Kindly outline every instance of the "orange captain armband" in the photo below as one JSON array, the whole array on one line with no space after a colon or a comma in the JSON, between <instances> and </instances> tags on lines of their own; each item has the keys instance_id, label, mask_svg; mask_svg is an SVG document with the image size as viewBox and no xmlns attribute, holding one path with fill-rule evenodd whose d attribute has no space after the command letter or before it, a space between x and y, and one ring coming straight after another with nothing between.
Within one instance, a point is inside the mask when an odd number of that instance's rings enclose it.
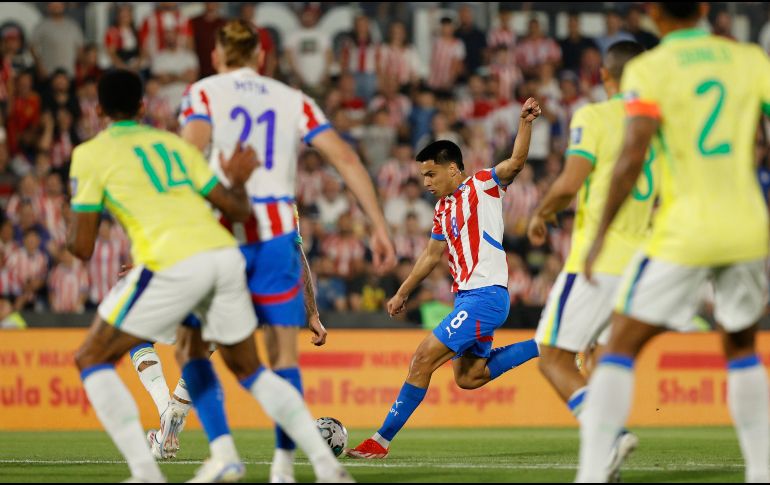
<instances>
[{"instance_id":1,"label":"orange captain armband","mask_svg":"<svg viewBox=\"0 0 770 485\"><path fill-rule=\"evenodd\" d=\"M629 117L638 116L648 117L657 120L661 120L661 114L659 106L656 103L648 101L644 101L637 99L625 101L625 109L626 113Z\"/></svg>"}]
</instances>

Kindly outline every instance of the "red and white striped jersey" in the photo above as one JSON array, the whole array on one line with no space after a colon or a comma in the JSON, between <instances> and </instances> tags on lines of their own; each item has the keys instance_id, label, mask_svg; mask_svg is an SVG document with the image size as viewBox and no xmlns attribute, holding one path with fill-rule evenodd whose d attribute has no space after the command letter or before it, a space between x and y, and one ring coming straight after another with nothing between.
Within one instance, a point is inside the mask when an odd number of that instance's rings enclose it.
<instances>
[{"instance_id":1,"label":"red and white striped jersey","mask_svg":"<svg viewBox=\"0 0 770 485\"><path fill-rule=\"evenodd\" d=\"M504 229L502 213L502 200L505 190L492 168L478 172L464 181L454 193L439 200L436 205L433 228L431 238L447 242L450 271L454 280L453 291L476 289L491 286L500 286L507 287L508 279L507 257L502 245Z\"/></svg>"},{"instance_id":2,"label":"red and white striped jersey","mask_svg":"<svg viewBox=\"0 0 770 485\"><path fill-rule=\"evenodd\" d=\"M390 125L396 128L398 128L406 122L412 108L412 104L408 97L404 95L399 94L394 97L389 99L382 95L375 96L369 104L368 111L374 113L382 109L387 110L390 120Z\"/></svg>"},{"instance_id":3,"label":"red and white striped jersey","mask_svg":"<svg viewBox=\"0 0 770 485\"><path fill-rule=\"evenodd\" d=\"M382 45L380 52L380 69L384 76L397 79L400 85L405 85L411 82L413 78L421 76L420 67L420 59L415 49L410 46L398 48L390 45Z\"/></svg>"},{"instance_id":4,"label":"red and white striped jersey","mask_svg":"<svg viewBox=\"0 0 770 485\"><path fill-rule=\"evenodd\" d=\"M53 242L62 247L66 244L67 231L67 227L63 212L63 209L66 202L64 196L44 196L43 201L43 222L50 235Z\"/></svg>"},{"instance_id":5,"label":"red and white striped jersey","mask_svg":"<svg viewBox=\"0 0 770 485\"><path fill-rule=\"evenodd\" d=\"M487 36L487 43L489 48L494 48L499 46L503 46L509 49L513 49L516 45L517 37L514 31L505 29L499 27L490 31Z\"/></svg>"},{"instance_id":6,"label":"red and white striped jersey","mask_svg":"<svg viewBox=\"0 0 770 485\"><path fill-rule=\"evenodd\" d=\"M94 247L94 251L92 256L88 263L88 273L90 281L90 287L89 298L92 303L100 303L106 296L112 287L117 283L121 265L128 262L128 258L121 241L114 238L109 239L97 238Z\"/></svg>"},{"instance_id":7,"label":"red and white striped jersey","mask_svg":"<svg viewBox=\"0 0 770 485\"><path fill-rule=\"evenodd\" d=\"M7 263L10 268L16 275L19 281L22 286L35 279L45 280L48 269L48 258L42 251L36 250L31 253L22 247L12 253Z\"/></svg>"},{"instance_id":8,"label":"red and white striped jersey","mask_svg":"<svg viewBox=\"0 0 770 485\"><path fill-rule=\"evenodd\" d=\"M20 249L14 242L4 244L0 253L0 258L2 258L2 267L0 267L0 296L18 296L21 292L21 287L17 272L12 263L11 265L13 254Z\"/></svg>"},{"instance_id":9,"label":"red and white striped jersey","mask_svg":"<svg viewBox=\"0 0 770 485\"><path fill-rule=\"evenodd\" d=\"M381 196L385 201L398 196L404 183L410 178L415 178L420 179L421 175L419 169L419 164L412 162L402 163L396 159L392 159L384 164L377 175L377 184Z\"/></svg>"},{"instance_id":10,"label":"red and white striped jersey","mask_svg":"<svg viewBox=\"0 0 770 485\"><path fill-rule=\"evenodd\" d=\"M423 235L397 234L394 238L394 242L397 258L407 258L413 261L417 260L427 246L427 241Z\"/></svg>"},{"instance_id":11,"label":"red and white striped jersey","mask_svg":"<svg viewBox=\"0 0 770 485\"><path fill-rule=\"evenodd\" d=\"M192 37L192 30L190 22L179 10L169 11L160 11L156 10L145 18L140 28L139 35L139 39L141 47L146 50L151 57L159 51L166 47L163 34L165 30L176 30L179 36L179 41L184 46L190 46L189 42Z\"/></svg>"},{"instance_id":12,"label":"red and white striped jersey","mask_svg":"<svg viewBox=\"0 0 770 485\"><path fill-rule=\"evenodd\" d=\"M434 43L430 66L430 72L428 80L429 86L434 89L450 89L454 87L454 62L465 60L466 52L465 47L462 41L456 38L447 38L439 37Z\"/></svg>"},{"instance_id":13,"label":"red and white striped jersey","mask_svg":"<svg viewBox=\"0 0 770 485\"><path fill-rule=\"evenodd\" d=\"M66 266L62 264L58 264L50 274L48 280L49 296L52 310L57 313L78 313L84 310L82 297L87 294L89 285L88 274L82 262L78 260L73 260L71 265Z\"/></svg>"},{"instance_id":14,"label":"red and white striped jersey","mask_svg":"<svg viewBox=\"0 0 770 485\"><path fill-rule=\"evenodd\" d=\"M365 248L361 240L353 236L346 237L341 235L333 234L325 238L322 244L322 254L333 262L335 275L339 277L349 277L353 271L356 262L363 263L365 256Z\"/></svg>"},{"instance_id":15,"label":"red and white striped jersey","mask_svg":"<svg viewBox=\"0 0 770 485\"><path fill-rule=\"evenodd\" d=\"M558 64L561 60L562 54L560 46L551 38L540 38L538 39L527 39L517 45L515 51L515 56L517 65L522 68L532 68L544 63L551 63Z\"/></svg>"},{"instance_id":16,"label":"red and white striped jersey","mask_svg":"<svg viewBox=\"0 0 770 485\"><path fill-rule=\"evenodd\" d=\"M498 93L496 93L499 99L507 101L514 97L514 88L523 80L523 76L520 70L516 65L510 64L491 64L489 67L490 73L498 79Z\"/></svg>"},{"instance_id":17,"label":"red and white striped jersey","mask_svg":"<svg viewBox=\"0 0 770 485\"><path fill-rule=\"evenodd\" d=\"M376 73L377 69L380 64L381 52L381 45L374 43L358 43L351 41L344 44L342 55L343 63L343 67L347 72L356 73L367 73L371 74Z\"/></svg>"},{"instance_id":18,"label":"red and white striped jersey","mask_svg":"<svg viewBox=\"0 0 770 485\"><path fill-rule=\"evenodd\" d=\"M298 156L301 140L310 145L314 137L331 127L322 111L313 100L301 92L271 78L261 76L250 68L242 68L231 72L208 77L191 85L183 99L180 117L181 124L198 119L212 123L212 136L210 162L216 174L224 184L228 183L220 167L220 157L229 158L238 143L252 145L262 163L245 186L251 199L258 228L258 239L264 241L296 231L295 210L295 198Z\"/></svg>"}]
</instances>

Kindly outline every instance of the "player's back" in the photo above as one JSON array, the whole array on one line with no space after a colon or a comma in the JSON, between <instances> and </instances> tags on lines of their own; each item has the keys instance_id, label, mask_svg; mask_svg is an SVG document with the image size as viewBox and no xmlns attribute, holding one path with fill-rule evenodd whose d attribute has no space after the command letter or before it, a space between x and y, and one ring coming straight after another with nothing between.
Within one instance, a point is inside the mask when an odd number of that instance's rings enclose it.
<instances>
[{"instance_id":1,"label":"player's back","mask_svg":"<svg viewBox=\"0 0 770 485\"><path fill-rule=\"evenodd\" d=\"M74 152L71 173L73 189L73 211L100 211L104 205L114 214L126 229L132 242L132 255L136 263L144 264L152 271L164 269L186 258L207 250L236 245L235 241L218 222L204 198L217 185L217 179L198 150L174 134L131 122L117 122L93 139L77 147Z\"/></svg>"},{"instance_id":2,"label":"player's back","mask_svg":"<svg viewBox=\"0 0 770 485\"><path fill-rule=\"evenodd\" d=\"M265 240L295 231L294 206L298 152L301 141L309 142L314 136L330 127L321 111L313 101L299 91L271 78L260 76L252 68L243 68L212 76L195 83L189 90L182 107L182 123L194 119L204 119L212 123L212 138L210 160L217 174L224 179L219 166L220 155L228 157L238 142L251 144L262 163L252 176L247 185L259 227L260 239Z\"/></svg>"},{"instance_id":3,"label":"player's back","mask_svg":"<svg viewBox=\"0 0 770 485\"><path fill-rule=\"evenodd\" d=\"M768 247L767 210L760 192L754 169L755 136L761 109L770 107L770 61L758 47L738 43L695 29L677 31L665 37L660 46L631 61L625 68L622 85L627 97L627 108L630 115L639 114L659 118L662 124L658 135L665 154L662 166L661 204L647 250L651 256L681 264L712 265L759 259L766 256Z\"/></svg>"},{"instance_id":4,"label":"player's back","mask_svg":"<svg viewBox=\"0 0 770 485\"><path fill-rule=\"evenodd\" d=\"M618 94L609 100L584 106L575 113L571 123L570 144L566 154L580 156L591 161L593 168L577 195L577 207L570 253L565 264L565 270L570 273L581 273L588 249L598 228L612 181L613 171L623 145L625 111L622 96ZM654 144L648 151L642 172L630 196L611 225L606 237L605 246L595 266L596 272L621 275L627 264L649 234L650 221L658 184L657 168L660 162L660 149Z\"/></svg>"}]
</instances>

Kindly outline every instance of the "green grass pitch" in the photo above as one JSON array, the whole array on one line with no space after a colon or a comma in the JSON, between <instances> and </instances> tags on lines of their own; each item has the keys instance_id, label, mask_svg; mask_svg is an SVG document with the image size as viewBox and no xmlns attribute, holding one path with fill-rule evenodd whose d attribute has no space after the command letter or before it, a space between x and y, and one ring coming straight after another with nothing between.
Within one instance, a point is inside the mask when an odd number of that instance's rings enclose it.
<instances>
[{"instance_id":1,"label":"green grass pitch","mask_svg":"<svg viewBox=\"0 0 770 485\"><path fill-rule=\"evenodd\" d=\"M391 454L386 460L368 461L344 459L344 463L359 482L570 482L574 480L578 446L577 429L468 429L404 430L393 444ZM118 482L128 477L128 469L118 452L104 432L0 432L0 482ZM742 458L734 431L730 428L669 428L665 429L635 429L641 440L640 447L624 467L623 480L629 482L741 482L743 478ZM235 430L234 435L243 459L247 464L246 482L264 482L268 480L269 462L272 457L273 435L271 431ZM205 437L199 430L182 433L182 447L177 459L161 465L169 481L180 482L189 479L207 454ZM306 460L300 458L296 471L298 481L313 482L312 471ZM371 430L354 430L349 438L351 447L367 436Z\"/></svg>"}]
</instances>

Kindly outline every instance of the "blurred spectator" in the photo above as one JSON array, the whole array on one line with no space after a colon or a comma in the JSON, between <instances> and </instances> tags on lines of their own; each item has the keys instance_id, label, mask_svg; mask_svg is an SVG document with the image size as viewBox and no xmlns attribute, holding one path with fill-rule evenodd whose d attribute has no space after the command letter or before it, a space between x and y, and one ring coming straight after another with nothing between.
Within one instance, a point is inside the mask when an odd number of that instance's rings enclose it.
<instances>
[{"instance_id":1,"label":"blurred spectator","mask_svg":"<svg viewBox=\"0 0 770 485\"><path fill-rule=\"evenodd\" d=\"M43 214L43 194L34 175L29 174L21 178L17 192L10 197L6 210L6 215L14 224L19 222L23 204L29 204L33 211L34 217L40 219Z\"/></svg>"},{"instance_id":2,"label":"blurred spectator","mask_svg":"<svg viewBox=\"0 0 770 485\"><path fill-rule=\"evenodd\" d=\"M26 239L29 233L35 233L38 246L41 250L45 250L50 239L50 234L41 222L43 215L38 215L30 202L25 201L20 204L18 222L15 226L14 231L15 239L18 244L26 244Z\"/></svg>"},{"instance_id":3,"label":"blurred spectator","mask_svg":"<svg viewBox=\"0 0 770 485\"><path fill-rule=\"evenodd\" d=\"M329 175L323 176L323 185L321 194L316 203L319 215L319 221L326 231L332 231L337 224L340 217L349 211L350 207L348 201L343 192L340 183L335 176Z\"/></svg>"},{"instance_id":4,"label":"blurred spectator","mask_svg":"<svg viewBox=\"0 0 770 485\"><path fill-rule=\"evenodd\" d=\"M10 103L7 125L8 149L11 156L19 152L22 147L23 139L35 134L40 122L41 110L41 98L33 89L33 77L31 72L26 71L19 74L16 81L16 87Z\"/></svg>"},{"instance_id":5,"label":"blurred spectator","mask_svg":"<svg viewBox=\"0 0 770 485\"><path fill-rule=\"evenodd\" d=\"M507 254L508 270L508 289L511 300L511 305L514 306L523 303L529 292L532 283L532 279L522 257L515 253L510 252Z\"/></svg>"},{"instance_id":6,"label":"blurred spectator","mask_svg":"<svg viewBox=\"0 0 770 485\"><path fill-rule=\"evenodd\" d=\"M349 36L342 51L341 62L342 70L354 75L357 95L367 102L373 97L377 89L377 71L379 63L380 46L372 37L369 18L359 15L354 20L353 32Z\"/></svg>"},{"instance_id":7,"label":"blurred spectator","mask_svg":"<svg viewBox=\"0 0 770 485\"><path fill-rule=\"evenodd\" d=\"M540 199L540 195L534 182L534 169L527 163L512 184L509 186L503 199L503 207L505 223L505 231L507 235L515 238L523 236L526 231L526 225L531 214L537 205Z\"/></svg>"},{"instance_id":8,"label":"blurred spectator","mask_svg":"<svg viewBox=\"0 0 770 485\"><path fill-rule=\"evenodd\" d=\"M732 40L736 40L732 32L732 17L726 10L719 10L714 16L712 22L712 31L713 35L721 36Z\"/></svg>"},{"instance_id":9,"label":"blurred spectator","mask_svg":"<svg viewBox=\"0 0 770 485\"><path fill-rule=\"evenodd\" d=\"M593 100L600 100L605 96L601 78L600 70L602 66L602 57L598 48L589 47L583 51L583 55L581 61L581 67L579 73L579 81L581 93Z\"/></svg>"},{"instance_id":10,"label":"blurred spectator","mask_svg":"<svg viewBox=\"0 0 770 485\"><path fill-rule=\"evenodd\" d=\"M461 119L465 121L478 122L483 121L494 108L494 104L497 97L487 95L486 84L483 78L478 75L471 75L468 80L467 90L465 90L458 103L458 109ZM496 90L495 95L499 94L499 90Z\"/></svg>"},{"instance_id":11,"label":"blurred spectator","mask_svg":"<svg viewBox=\"0 0 770 485\"><path fill-rule=\"evenodd\" d=\"M653 48L658 45L659 41L657 36L650 32L642 28L641 23L642 17L645 12L643 6L634 4L629 9L626 17L627 31L632 34L636 41L644 46L648 50Z\"/></svg>"},{"instance_id":12,"label":"blurred spectator","mask_svg":"<svg viewBox=\"0 0 770 485\"><path fill-rule=\"evenodd\" d=\"M353 231L353 222L352 217L346 213L340 215L337 222L337 232L327 236L322 243L322 254L332 262L332 269L334 277L339 278L348 282L362 273L364 269L365 264L364 260L366 249L361 240Z\"/></svg>"},{"instance_id":13,"label":"blurred spectator","mask_svg":"<svg viewBox=\"0 0 770 485\"><path fill-rule=\"evenodd\" d=\"M533 280L530 289L525 299L525 304L532 306L542 306L544 305L562 266L562 263L557 255L549 255L544 266L538 274Z\"/></svg>"},{"instance_id":14,"label":"blurred spectator","mask_svg":"<svg viewBox=\"0 0 770 485\"><path fill-rule=\"evenodd\" d=\"M473 7L469 5L462 5L459 10L459 24L455 36L460 39L464 45L466 55L465 57L463 78L467 80L468 76L475 74L485 61L485 53L487 46L487 41L486 36L475 24Z\"/></svg>"},{"instance_id":15,"label":"blurred spectator","mask_svg":"<svg viewBox=\"0 0 770 485\"><path fill-rule=\"evenodd\" d=\"M42 105L43 111L55 115L58 110L62 108L68 110L74 118L78 118L80 114L79 104L74 92L73 85L70 78L63 69L58 69L52 73L48 83L47 89L42 100Z\"/></svg>"},{"instance_id":16,"label":"blurred spectator","mask_svg":"<svg viewBox=\"0 0 770 485\"><path fill-rule=\"evenodd\" d=\"M458 77L463 71L463 63L466 58L465 46L463 42L455 37L455 28L451 18L445 17L440 20L439 36L433 42L429 76L428 77L428 83L431 88L435 90L449 91L453 88Z\"/></svg>"},{"instance_id":17,"label":"blurred spectator","mask_svg":"<svg viewBox=\"0 0 770 485\"><path fill-rule=\"evenodd\" d=\"M635 37L624 29L624 22L622 17L618 11L611 11L606 14L606 33L597 39L597 44L603 56L606 53L608 48L612 45L618 42L627 40L630 41L635 41Z\"/></svg>"},{"instance_id":18,"label":"blurred spectator","mask_svg":"<svg viewBox=\"0 0 770 485\"><path fill-rule=\"evenodd\" d=\"M68 166L71 158L72 151L80 142L75 127L73 116L66 108L60 108L52 114L47 112L43 117L43 132L39 144L40 149L50 154L50 162L53 169L61 170Z\"/></svg>"},{"instance_id":19,"label":"blurred spectator","mask_svg":"<svg viewBox=\"0 0 770 485\"><path fill-rule=\"evenodd\" d=\"M354 122L347 113L345 110L339 110L332 116L332 124L338 135L356 151L358 151L359 145L359 138L360 132L355 129L360 127L361 123L356 123L354 127Z\"/></svg>"},{"instance_id":20,"label":"blurred spectator","mask_svg":"<svg viewBox=\"0 0 770 485\"><path fill-rule=\"evenodd\" d=\"M438 112L433 117L431 121L431 131L418 141L417 148L421 149L433 141L440 140L447 140L459 145L463 143L462 142L460 135L452 129L446 116L443 112Z\"/></svg>"},{"instance_id":21,"label":"blurred spectator","mask_svg":"<svg viewBox=\"0 0 770 485\"><path fill-rule=\"evenodd\" d=\"M285 49L289 66L292 74L298 77L301 87L313 96L318 96L327 83L333 58L331 42L329 35L318 27L318 22L321 10L313 4L308 4L302 11L300 16L301 28L289 35L286 40ZM353 81L353 89L355 89L355 81Z\"/></svg>"},{"instance_id":22,"label":"blurred spectator","mask_svg":"<svg viewBox=\"0 0 770 485\"><path fill-rule=\"evenodd\" d=\"M14 24L6 24L0 31L0 53L4 65L3 68L6 69L6 63L12 72L17 72L27 70L33 68L35 64L34 59L28 47L25 43L24 35L22 29Z\"/></svg>"},{"instance_id":23,"label":"blurred spectator","mask_svg":"<svg viewBox=\"0 0 770 485\"><path fill-rule=\"evenodd\" d=\"M226 23L226 19L220 15L220 3L216 2L204 2L204 13L190 20L190 26L194 43L195 53L197 57L200 73L200 77L207 77L216 73L212 61L212 51L214 50L216 41L216 32Z\"/></svg>"},{"instance_id":24,"label":"blurred spectator","mask_svg":"<svg viewBox=\"0 0 770 485\"><path fill-rule=\"evenodd\" d=\"M474 174L480 170L490 167L494 160L494 153L492 147L487 138L484 126L480 124L476 124L470 128L470 135L463 151L463 161L466 168L466 173L470 174Z\"/></svg>"},{"instance_id":25,"label":"blurred spectator","mask_svg":"<svg viewBox=\"0 0 770 485\"><path fill-rule=\"evenodd\" d=\"M0 211L4 212L12 195L15 191L18 182L18 178L12 170L10 166L10 158L8 152L5 134L5 130L0 123Z\"/></svg>"},{"instance_id":26,"label":"blurred spectator","mask_svg":"<svg viewBox=\"0 0 770 485\"><path fill-rule=\"evenodd\" d=\"M337 82L337 87L330 92L326 100L325 110L329 113L334 113L339 110L343 110L353 123L358 124L364 121L367 106L364 99L357 94L356 87L356 80L352 74L345 73L340 76Z\"/></svg>"},{"instance_id":27,"label":"blurred spectator","mask_svg":"<svg viewBox=\"0 0 770 485\"><path fill-rule=\"evenodd\" d=\"M508 101L514 97L514 88L521 82L523 78L521 70L515 64L511 62L511 57L509 51L504 46L496 46L493 51L491 64L489 66L490 75L497 78L498 84L497 100Z\"/></svg>"},{"instance_id":28,"label":"blurred spectator","mask_svg":"<svg viewBox=\"0 0 770 485\"><path fill-rule=\"evenodd\" d=\"M365 276L361 280L354 283L349 290L350 309L354 311L371 312L382 311L385 307L387 300L387 296L380 279L373 271L367 271Z\"/></svg>"},{"instance_id":29,"label":"blurred spectator","mask_svg":"<svg viewBox=\"0 0 770 485\"><path fill-rule=\"evenodd\" d=\"M314 205L320 198L324 181L324 178L328 176L323 169L324 162L319 151L309 148L300 154L298 163L297 178L297 202L300 207L304 207Z\"/></svg>"},{"instance_id":30,"label":"blurred spectator","mask_svg":"<svg viewBox=\"0 0 770 485\"><path fill-rule=\"evenodd\" d=\"M4 329L6 330L11 329L22 330L28 327L27 326L26 322L16 309L10 299L4 298L0 300L0 329Z\"/></svg>"},{"instance_id":31,"label":"blurred spectator","mask_svg":"<svg viewBox=\"0 0 770 485\"><path fill-rule=\"evenodd\" d=\"M100 131L106 127L106 119L100 116L98 110L98 101L97 82L95 78L86 78L78 90L78 98L80 114L76 130L78 138L82 141L86 141L94 137ZM149 109L146 102L145 110Z\"/></svg>"},{"instance_id":32,"label":"blurred spectator","mask_svg":"<svg viewBox=\"0 0 770 485\"><path fill-rule=\"evenodd\" d=\"M171 130L175 126L176 121L172 107L167 98L161 95L161 83L157 77L150 77L147 81L145 85L144 108L144 122L159 129Z\"/></svg>"},{"instance_id":33,"label":"blurred spectator","mask_svg":"<svg viewBox=\"0 0 770 485\"><path fill-rule=\"evenodd\" d=\"M570 71L563 73L560 82L559 88L561 95L559 100L562 111L562 126L566 129L562 130L565 132L575 112L581 107L590 102L590 100L583 96L579 89L579 81L576 75ZM593 101L599 101L599 99L593 99Z\"/></svg>"},{"instance_id":34,"label":"blurred spectator","mask_svg":"<svg viewBox=\"0 0 770 485\"><path fill-rule=\"evenodd\" d=\"M129 263L130 257L126 252L120 240L116 238L112 230L114 223L113 219L109 217L102 217L99 228L93 254L88 263L88 272L90 283L89 302L94 306L98 305L109 292L112 287L117 283L121 265Z\"/></svg>"},{"instance_id":35,"label":"blurred spectator","mask_svg":"<svg viewBox=\"0 0 770 485\"><path fill-rule=\"evenodd\" d=\"M515 48L517 40L517 36L513 30L512 14L513 12L509 8L501 7L498 14L499 21L499 25L488 33L487 44L489 48L494 48L502 46L509 50L509 52L513 52Z\"/></svg>"},{"instance_id":36,"label":"blurred spectator","mask_svg":"<svg viewBox=\"0 0 770 485\"><path fill-rule=\"evenodd\" d=\"M55 313L82 313L85 308L85 303L88 297L89 283L88 274L83 263L66 250L62 250L59 255L59 261L52 270L48 278L48 295L50 308Z\"/></svg>"},{"instance_id":37,"label":"blurred spectator","mask_svg":"<svg viewBox=\"0 0 770 485\"><path fill-rule=\"evenodd\" d=\"M388 43L382 46L380 52L380 59L378 71L380 87L385 80L394 79L400 88L411 84L415 84L425 77L425 69L413 45L408 43L406 27L402 22L395 22L390 25Z\"/></svg>"},{"instance_id":38,"label":"blurred spectator","mask_svg":"<svg viewBox=\"0 0 770 485\"><path fill-rule=\"evenodd\" d=\"M428 245L428 230L422 227L417 214L410 211L403 222L399 222L399 226L403 225L402 229L396 232L394 238L394 242L396 253L399 258L407 258L413 261L416 261Z\"/></svg>"},{"instance_id":39,"label":"blurred spectator","mask_svg":"<svg viewBox=\"0 0 770 485\"><path fill-rule=\"evenodd\" d=\"M419 170L419 165L414 159L414 153L410 144L404 140L399 140L393 151L393 158L384 164L377 174L376 179L378 190L381 198L385 201L398 196L402 187L409 178L417 178L421 176Z\"/></svg>"},{"instance_id":40,"label":"blurred spectator","mask_svg":"<svg viewBox=\"0 0 770 485\"><path fill-rule=\"evenodd\" d=\"M559 42L562 53L563 68L578 73L583 53L589 47L597 47L593 39L583 36L580 30L580 15L575 12L570 12L568 19L568 36Z\"/></svg>"},{"instance_id":41,"label":"blurred spectator","mask_svg":"<svg viewBox=\"0 0 770 485\"><path fill-rule=\"evenodd\" d=\"M396 128L393 124L392 119L386 108L383 107L375 112L371 118L371 122L362 127L361 148L369 172L373 174L378 172L386 161L394 146L397 138Z\"/></svg>"},{"instance_id":42,"label":"blurred spectator","mask_svg":"<svg viewBox=\"0 0 770 485\"><path fill-rule=\"evenodd\" d=\"M415 148L425 136L430 134L432 120L437 112L435 94L428 88L423 86L419 90L416 97L416 103L409 116L409 122L411 129L412 143Z\"/></svg>"},{"instance_id":43,"label":"blurred spectator","mask_svg":"<svg viewBox=\"0 0 770 485\"><path fill-rule=\"evenodd\" d=\"M398 91L399 86L397 80L392 77L385 77L380 84L380 93L372 99L368 107L369 112L375 112L384 109L388 117L388 124L396 129L405 123L411 111L412 104L409 98Z\"/></svg>"},{"instance_id":44,"label":"blurred spectator","mask_svg":"<svg viewBox=\"0 0 770 485\"><path fill-rule=\"evenodd\" d=\"M49 2L47 8L48 16L39 23L32 34L31 45L33 54L36 58L38 73L41 78L46 78L57 69L63 69L69 77L74 75L76 62L84 43L83 33L79 25L71 19L65 16L66 2Z\"/></svg>"},{"instance_id":45,"label":"blurred spectator","mask_svg":"<svg viewBox=\"0 0 770 485\"><path fill-rule=\"evenodd\" d=\"M138 32L134 24L133 15L133 6L128 3L122 3L115 6L115 20L113 25L109 27L104 39L104 45L109 56L112 66L123 69L127 69L138 71L144 63L140 46Z\"/></svg>"},{"instance_id":46,"label":"blurred spectator","mask_svg":"<svg viewBox=\"0 0 770 485\"><path fill-rule=\"evenodd\" d=\"M161 86L159 95L166 100L174 112L178 108L187 86L198 78L198 61L193 51L180 43L179 35L177 30L173 29L164 31L163 36L164 43L160 50L152 57L151 66L152 75L156 77Z\"/></svg>"},{"instance_id":47,"label":"blurred spectator","mask_svg":"<svg viewBox=\"0 0 770 485\"><path fill-rule=\"evenodd\" d=\"M45 179L45 193L43 199L43 216L42 220L51 237L52 242L59 247L64 247L66 244L67 230L65 219L65 212L68 208L62 176L55 172L50 172Z\"/></svg>"},{"instance_id":48,"label":"blurred spectator","mask_svg":"<svg viewBox=\"0 0 770 485\"><path fill-rule=\"evenodd\" d=\"M515 53L517 63L525 75L536 75L540 65L546 62L556 64L560 64L562 54L559 46L554 39L546 36L543 32L538 18L532 18L529 22L528 33L526 37L516 46Z\"/></svg>"},{"instance_id":49,"label":"blurred spectator","mask_svg":"<svg viewBox=\"0 0 770 485\"><path fill-rule=\"evenodd\" d=\"M8 263L12 272L16 274L21 290L20 303L21 307L33 306L40 307L39 299L46 283L48 268L48 257L40 248L42 240L35 229L28 229L23 235L23 246L13 253Z\"/></svg>"},{"instance_id":50,"label":"blurred spectator","mask_svg":"<svg viewBox=\"0 0 770 485\"><path fill-rule=\"evenodd\" d=\"M410 178L405 182L399 195L387 201L384 205L384 211L386 219L393 229L394 233L404 232L404 222L409 214L414 214L417 218L418 225L424 236L432 227L434 213L433 208L425 200L421 198L422 192L422 187L419 181L415 178Z\"/></svg>"},{"instance_id":51,"label":"blurred spectator","mask_svg":"<svg viewBox=\"0 0 770 485\"><path fill-rule=\"evenodd\" d=\"M97 79L102 76L103 71L98 64L98 47L94 44L87 44L83 49L80 55L77 63L74 84L77 89L88 79Z\"/></svg>"},{"instance_id":52,"label":"blurred spectator","mask_svg":"<svg viewBox=\"0 0 770 485\"><path fill-rule=\"evenodd\" d=\"M558 256L561 264L565 263L570 251L572 231L574 222L574 212L570 211L565 211L559 217L560 223L557 227L552 229L549 234L549 242L552 253Z\"/></svg>"},{"instance_id":53,"label":"blurred spectator","mask_svg":"<svg viewBox=\"0 0 770 485\"><path fill-rule=\"evenodd\" d=\"M140 46L144 55L153 60L157 53L165 49L174 49L177 43L184 48L189 48L192 34L189 20L179 10L178 2L157 2L153 13L147 16L142 23L139 34ZM168 39L174 39L175 45L172 47L167 45ZM169 36L165 34L169 31L175 32L177 36Z\"/></svg>"}]
</instances>

